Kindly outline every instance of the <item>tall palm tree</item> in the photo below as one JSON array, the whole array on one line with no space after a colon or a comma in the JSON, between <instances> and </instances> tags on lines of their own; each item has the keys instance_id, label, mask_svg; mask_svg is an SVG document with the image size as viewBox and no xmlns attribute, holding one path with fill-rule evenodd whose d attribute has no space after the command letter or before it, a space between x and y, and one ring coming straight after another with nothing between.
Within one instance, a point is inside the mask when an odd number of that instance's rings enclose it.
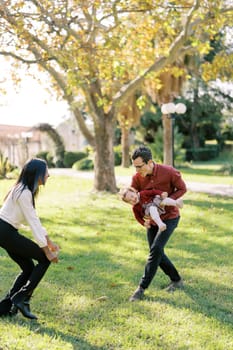
<instances>
[{"instance_id":1,"label":"tall palm tree","mask_svg":"<svg viewBox=\"0 0 233 350\"><path fill-rule=\"evenodd\" d=\"M156 102L160 107L162 104L171 102L181 94L182 87L185 80L184 69L183 65L184 64L180 63L175 65L169 69L164 70L159 76L157 80L147 80L145 83L145 87L148 94L154 102ZM173 138L173 121L171 116L163 114L162 117L163 129L163 133L164 153L163 151L164 164L171 165L173 164L173 144L172 146ZM180 73L175 75L173 72L173 68L180 70Z\"/></svg>"}]
</instances>

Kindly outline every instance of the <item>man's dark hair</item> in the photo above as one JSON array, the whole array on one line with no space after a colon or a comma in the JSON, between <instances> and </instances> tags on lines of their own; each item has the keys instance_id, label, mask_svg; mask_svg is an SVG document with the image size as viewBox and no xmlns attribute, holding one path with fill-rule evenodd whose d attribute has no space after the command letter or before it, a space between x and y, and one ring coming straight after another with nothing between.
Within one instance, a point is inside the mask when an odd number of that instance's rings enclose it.
<instances>
[{"instance_id":1,"label":"man's dark hair","mask_svg":"<svg viewBox=\"0 0 233 350\"><path fill-rule=\"evenodd\" d=\"M132 156L132 160L134 160L139 157L141 157L144 162L147 163L148 163L149 160L152 160L152 153L150 149L145 146L139 146L138 148L134 150Z\"/></svg>"}]
</instances>

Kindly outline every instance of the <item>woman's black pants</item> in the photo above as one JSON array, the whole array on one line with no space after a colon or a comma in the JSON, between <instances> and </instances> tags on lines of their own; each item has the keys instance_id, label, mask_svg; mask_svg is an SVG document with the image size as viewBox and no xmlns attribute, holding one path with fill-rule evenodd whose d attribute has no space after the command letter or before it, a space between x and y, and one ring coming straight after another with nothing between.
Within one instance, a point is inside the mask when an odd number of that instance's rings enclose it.
<instances>
[{"instance_id":1,"label":"woman's black pants","mask_svg":"<svg viewBox=\"0 0 233 350\"><path fill-rule=\"evenodd\" d=\"M36 243L20 234L13 226L0 219L0 247L6 250L11 259L17 263L21 269L20 273L17 277L8 293L6 298L11 298L17 295L16 292L23 296L30 296L41 280L46 272L50 264L50 262L43 251ZM37 261L36 265L33 260Z\"/></svg>"}]
</instances>

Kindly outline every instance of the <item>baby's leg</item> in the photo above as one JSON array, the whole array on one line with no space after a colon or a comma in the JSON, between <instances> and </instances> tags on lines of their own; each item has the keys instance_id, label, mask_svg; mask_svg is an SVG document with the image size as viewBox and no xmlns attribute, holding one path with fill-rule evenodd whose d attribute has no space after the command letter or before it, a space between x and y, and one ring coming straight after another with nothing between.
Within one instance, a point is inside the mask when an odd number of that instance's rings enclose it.
<instances>
[{"instance_id":1,"label":"baby's leg","mask_svg":"<svg viewBox=\"0 0 233 350\"><path fill-rule=\"evenodd\" d=\"M149 209L151 218L153 219L158 226L160 231L162 231L166 230L166 224L162 221L160 217L156 206L150 206L150 208Z\"/></svg>"},{"instance_id":2,"label":"baby's leg","mask_svg":"<svg viewBox=\"0 0 233 350\"><path fill-rule=\"evenodd\" d=\"M168 197L163 200L162 201L160 205L163 206L175 206L179 208L182 208L183 206L183 202L182 198L177 198L179 199L175 200L171 198Z\"/></svg>"}]
</instances>

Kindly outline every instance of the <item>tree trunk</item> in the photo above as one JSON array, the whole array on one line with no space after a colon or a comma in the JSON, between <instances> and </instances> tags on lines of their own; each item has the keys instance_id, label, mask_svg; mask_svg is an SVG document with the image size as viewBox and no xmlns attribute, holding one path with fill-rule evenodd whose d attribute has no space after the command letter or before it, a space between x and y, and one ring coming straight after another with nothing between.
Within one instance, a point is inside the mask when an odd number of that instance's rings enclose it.
<instances>
[{"instance_id":1,"label":"tree trunk","mask_svg":"<svg viewBox=\"0 0 233 350\"><path fill-rule=\"evenodd\" d=\"M169 165L173 165L173 154L172 135L172 118L169 117L169 115L164 115L162 116L163 126L163 133L164 151L164 164Z\"/></svg>"},{"instance_id":2,"label":"tree trunk","mask_svg":"<svg viewBox=\"0 0 233 350\"><path fill-rule=\"evenodd\" d=\"M197 78L196 83L196 87L195 87L193 92L194 96L193 105L191 112L191 132L192 148L199 148L200 146L200 136L197 129L198 119L197 115L198 115L197 107L195 106L198 106L199 92L199 81Z\"/></svg>"},{"instance_id":3,"label":"tree trunk","mask_svg":"<svg viewBox=\"0 0 233 350\"><path fill-rule=\"evenodd\" d=\"M192 147L193 148L199 148L200 146L200 140L196 126L196 124L192 122L191 127L191 131L190 129L191 133Z\"/></svg>"},{"instance_id":4,"label":"tree trunk","mask_svg":"<svg viewBox=\"0 0 233 350\"><path fill-rule=\"evenodd\" d=\"M122 134L121 135L122 155L122 167L129 168L130 164L130 155L129 157L130 149L129 135L130 133L129 128L125 127L122 127L121 130Z\"/></svg>"},{"instance_id":5,"label":"tree trunk","mask_svg":"<svg viewBox=\"0 0 233 350\"><path fill-rule=\"evenodd\" d=\"M108 191L114 193L118 191L116 184L115 174L114 169L114 159L113 142L113 138L114 128L115 124L112 119L109 115L105 115L104 118L99 119L98 125L95 125L95 157L94 161L95 165L94 170L94 189L97 191Z\"/></svg>"}]
</instances>

